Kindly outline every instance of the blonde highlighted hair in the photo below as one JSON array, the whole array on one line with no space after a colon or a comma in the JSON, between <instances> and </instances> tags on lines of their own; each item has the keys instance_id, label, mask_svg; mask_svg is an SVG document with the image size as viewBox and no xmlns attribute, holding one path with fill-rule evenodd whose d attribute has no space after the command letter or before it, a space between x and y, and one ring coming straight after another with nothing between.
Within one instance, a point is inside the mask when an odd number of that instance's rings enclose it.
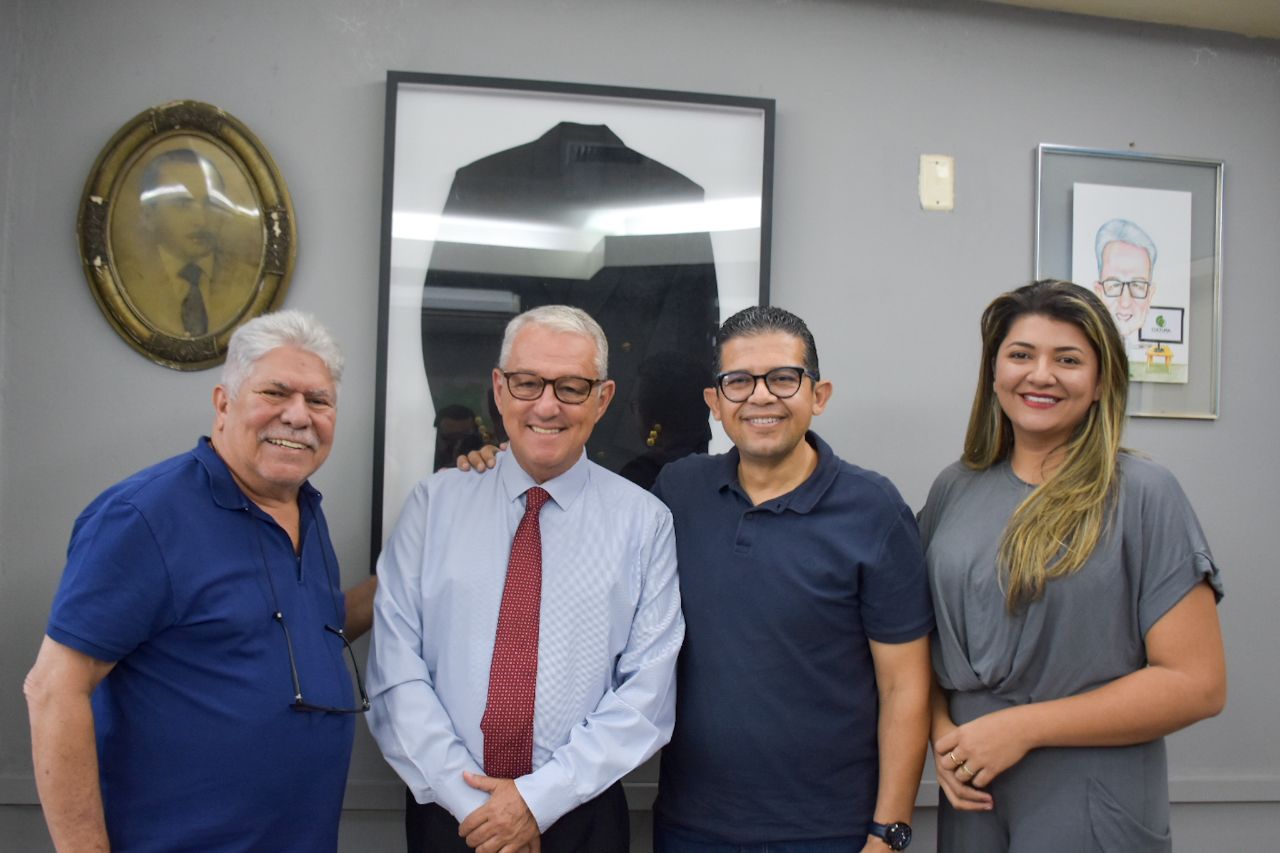
<instances>
[{"instance_id":1,"label":"blonde highlighted hair","mask_svg":"<svg viewBox=\"0 0 1280 853\"><path fill-rule=\"evenodd\" d=\"M1041 280L998 296L984 311L981 322L982 352L979 376L964 446L963 460L970 469L984 470L1010 457L1014 442L1012 425L1000 405L994 389L996 356L1014 321L1026 315L1038 315L1074 325L1085 335L1098 359L1099 396L1063 447L1062 461L1048 479L1032 491L1014 511L1004 532L997 556L1010 611L1041 596L1049 579L1070 575L1083 566L1106 529L1117 483L1117 462L1128 394L1128 366L1123 341L1107 308L1092 291L1065 280Z\"/></svg>"}]
</instances>

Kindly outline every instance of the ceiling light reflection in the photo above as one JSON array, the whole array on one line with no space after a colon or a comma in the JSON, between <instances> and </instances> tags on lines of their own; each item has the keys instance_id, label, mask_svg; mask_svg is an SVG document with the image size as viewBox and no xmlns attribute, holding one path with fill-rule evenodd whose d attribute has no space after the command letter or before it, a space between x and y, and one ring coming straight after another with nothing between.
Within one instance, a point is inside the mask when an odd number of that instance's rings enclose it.
<instances>
[{"instance_id":1,"label":"ceiling light reflection","mask_svg":"<svg viewBox=\"0 0 1280 853\"><path fill-rule=\"evenodd\" d=\"M581 228L543 222L442 215L400 210L393 213L392 233L393 239L429 242L442 242L579 252L590 251L603 237L653 235L752 230L760 227L760 197L748 197L704 202L599 209L591 212Z\"/></svg>"}]
</instances>

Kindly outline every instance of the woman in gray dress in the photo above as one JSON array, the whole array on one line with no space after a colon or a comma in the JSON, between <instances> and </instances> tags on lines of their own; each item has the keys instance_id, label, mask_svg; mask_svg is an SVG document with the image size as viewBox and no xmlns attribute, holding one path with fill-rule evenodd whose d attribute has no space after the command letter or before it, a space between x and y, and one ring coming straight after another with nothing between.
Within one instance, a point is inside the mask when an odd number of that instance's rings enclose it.
<instances>
[{"instance_id":1,"label":"woman in gray dress","mask_svg":"<svg viewBox=\"0 0 1280 853\"><path fill-rule=\"evenodd\" d=\"M941 472L920 516L937 619L932 737L940 786L939 849L948 853L1080 853L1084 851L1166 851L1171 848L1164 735L1219 712L1225 701L1225 665L1216 605L1222 590L1209 548L1186 496L1167 469L1119 447L1129 383L1124 345L1106 308L1094 294L1067 281L1041 281L1001 295L982 317L983 348L979 379L961 461Z\"/></svg>"}]
</instances>

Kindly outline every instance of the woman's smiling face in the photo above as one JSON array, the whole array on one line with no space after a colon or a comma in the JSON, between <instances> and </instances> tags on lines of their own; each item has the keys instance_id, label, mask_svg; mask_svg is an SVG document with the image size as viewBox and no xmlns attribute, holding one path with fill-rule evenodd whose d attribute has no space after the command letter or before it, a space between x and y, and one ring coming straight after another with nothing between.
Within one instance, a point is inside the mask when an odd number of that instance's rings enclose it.
<instances>
[{"instance_id":1,"label":"woman's smiling face","mask_svg":"<svg viewBox=\"0 0 1280 853\"><path fill-rule=\"evenodd\" d=\"M1015 443L1031 443L1044 447L1055 447L1066 443L1100 395L1098 356L1083 331L1073 324L1037 314L1027 314L1012 322L996 356L994 387L999 403L1012 425Z\"/></svg>"}]
</instances>

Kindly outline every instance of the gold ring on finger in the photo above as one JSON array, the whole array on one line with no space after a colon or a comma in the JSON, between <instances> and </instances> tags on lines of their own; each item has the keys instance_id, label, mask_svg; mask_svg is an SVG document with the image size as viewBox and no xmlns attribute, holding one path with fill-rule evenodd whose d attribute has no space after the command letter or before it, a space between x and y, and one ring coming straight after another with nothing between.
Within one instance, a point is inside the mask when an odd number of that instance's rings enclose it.
<instances>
[{"instance_id":1,"label":"gold ring on finger","mask_svg":"<svg viewBox=\"0 0 1280 853\"><path fill-rule=\"evenodd\" d=\"M961 762L959 766L956 771L958 774L962 769L965 773L969 774L971 779L978 775L968 767L966 762Z\"/></svg>"},{"instance_id":2,"label":"gold ring on finger","mask_svg":"<svg viewBox=\"0 0 1280 853\"><path fill-rule=\"evenodd\" d=\"M948 755L949 759L953 761L954 769L959 768L962 763L955 755L954 750L952 750Z\"/></svg>"}]
</instances>

